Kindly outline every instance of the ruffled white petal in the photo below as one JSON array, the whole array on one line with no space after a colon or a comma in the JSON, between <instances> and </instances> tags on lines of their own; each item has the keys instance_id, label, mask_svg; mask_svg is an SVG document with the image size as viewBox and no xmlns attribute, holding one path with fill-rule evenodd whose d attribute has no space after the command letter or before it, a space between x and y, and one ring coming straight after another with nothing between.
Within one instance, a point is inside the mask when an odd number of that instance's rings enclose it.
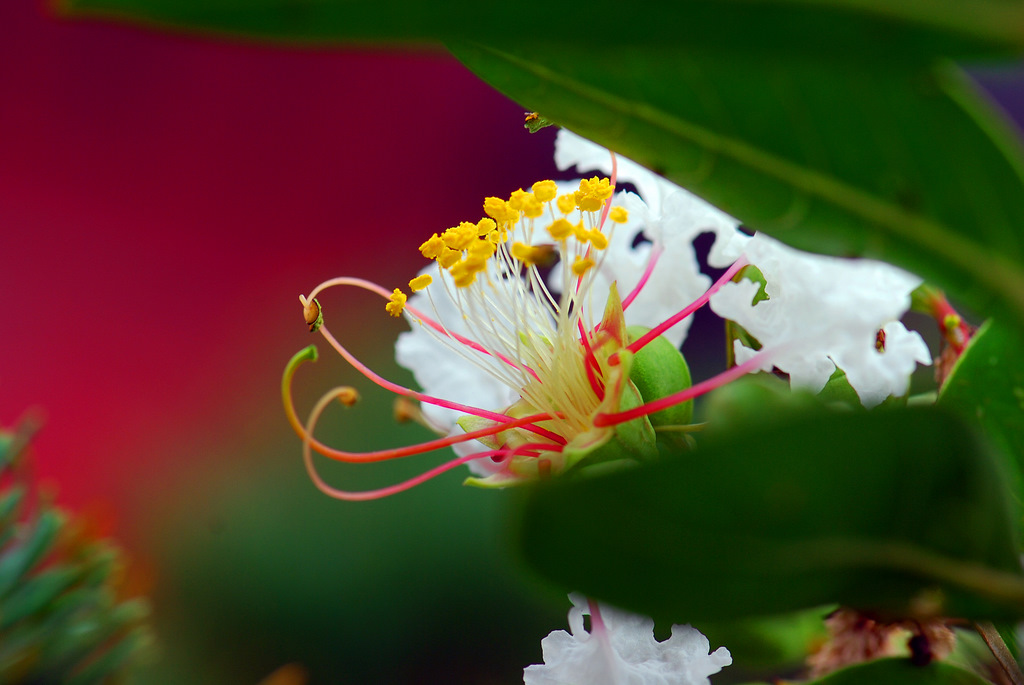
<instances>
[{"instance_id":1,"label":"ruffled white petal","mask_svg":"<svg viewBox=\"0 0 1024 685\"><path fill-rule=\"evenodd\" d=\"M699 631L687 625L673 625L670 639L658 643L653 636L654 622L650 619L605 605L599 606L605 629L596 629L589 633L584 630L583 615L590 614L587 599L576 593L569 595L574 607L569 612L570 631L555 631L541 641L545 664L528 666L524 671L524 685L708 685L710 676L733 662L729 651L723 646L709 654L710 643Z\"/></svg>"},{"instance_id":2,"label":"ruffled white petal","mask_svg":"<svg viewBox=\"0 0 1024 685\"><path fill-rule=\"evenodd\" d=\"M737 258L746 238L738 229L738 221L695 195L625 157L617 156L617 181L634 185L648 208L644 231L651 241L677 240L688 244L701 233L712 232L717 238L709 256L709 264L717 268L726 268ZM610 176L612 169L611 158L607 149L562 128L556 138L555 163L561 171L575 166L580 172L599 171Z\"/></svg>"},{"instance_id":3,"label":"ruffled white petal","mask_svg":"<svg viewBox=\"0 0 1024 685\"><path fill-rule=\"evenodd\" d=\"M790 375L791 385L819 393L837 366L846 372L847 378L865 406L875 406L890 395L905 394L909 377L918 363L927 364L931 362L926 345L916 332L909 332L897 321L910 307L910 294L922 279L890 265L872 260L849 260L800 252L759 233L747 242L743 254L765 275L768 300L751 305L758 286L749 281L727 284L709 301L716 314L737 322L773 353L765 366L775 366ZM886 331L884 352L875 348L878 330ZM751 351L737 348L738 362L750 357Z\"/></svg>"}]
</instances>

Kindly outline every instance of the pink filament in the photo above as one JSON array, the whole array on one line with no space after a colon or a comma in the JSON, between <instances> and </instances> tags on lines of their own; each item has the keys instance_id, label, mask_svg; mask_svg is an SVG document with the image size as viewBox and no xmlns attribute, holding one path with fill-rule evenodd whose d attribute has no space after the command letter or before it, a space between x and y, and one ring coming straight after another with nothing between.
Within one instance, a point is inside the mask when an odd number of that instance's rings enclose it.
<instances>
[{"instance_id":1,"label":"pink filament","mask_svg":"<svg viewBox=\"0 0 1024 685\"><path fill-rule=\"evenodd\" d=\"M738 271L748 264L744 258L740 258L702 295L698 299L645 334L625 348L634 353L641 349L676 324L683 320L709 301L711 295L718 291L723 285L732 279Z\"/></svg>"},{"instance_id":2,"label":"pink filament","mask_svg":"<svg viewBox=\"0 0 1024 685\"><path fill-rule=\"evenodd\" d=\"M416 399L422 402L435 405L507 424L513 421L506 415L438 398L410 389L387 380L377 374L351 354L339 343L324 324L319 330L323 336L342 357L367 378L383 388L395 393ZM524 426L524 429L549 439L558 444L565 444L565 439L553 432L537 426Z\"/></svg>"},{"instance_id":3,"label":"pink filament","mask_svg":"<svg viewBox=\"0 0 1024 685\"><path fill-rule=\"evenodd\" d=\"M368 452L351 452L332 448L308 436L291 409L288 414L296 431L304 441L309 441L314 449L325 457L349 463L371 463L424 453L496 434L516 428L523 428L528 430L533 423L552 418L549 414L535 414L462 434L450 436L408 446ZM339 388L325 394L316 405L313 411L318 417L329 403L338 396ZM562 449L560 444L539 443L547 445L551 450Z\"/></svg>"},{"instance_id":4,"label":"pink filament","mask_svg":"<svg viewBox=\"0 0 1024 685\"><path fill-rule=\"evenodd\" d=\"M328 404L334 397L334 393L329 393L317 403L302 431L304 463L309 477L320 491L334 498L350 501L365 501L386 497L411 488L469 461L499 456L507 459L519 453L527 453L548 447L543 443L532 443L521 445L513 449L489 450L462 457L449 461L401 483L373 490L360 492L344 491L328 485L319 475L313 463L312 450L315 442L312 437L317 421ZM472 439L485 431L475 431L459 437ZM551 445L550 451L561 452L561 446Z\"/></svg>"},{"instance_id":5,"label":"pink filament","mask_svg":"<svg viewBox=\"0 0 1024 685\"><path fill-rule=\"evenodd\" d=\"M637 284L622 302L622 308L624 312L640 293L649 280L654 269L663 251L662 245L657 244L653 244L645 270Z\"/></svg>"},{"instance_id":6,"label":"pink filament","mask_svg":"<svg viewBox=\"0 0 1024 685\"><path fill-rule=\"evenodd\" d=\"M726 384L762 366L765 359L771 354L771 350L762 350L745 362L723 372L707 380L676 393L622 412L612 413L599 413L594 418L594 425L600 427L614 426L644 416L660 411L702 395Z\"/></svg>"},{"instance_id":7,"label":"pink filament","mask_svg":"<svg viewBox=\"0 0 1024 685\"><path fill-rule=\"evenodd\" d=\"M441 324L414 307L407 305L403 308L409 311L413 316L433 329L482 354L494 357L514 368L525 370L538 380L538 376L534 370L499 353L489 351L479 343L457 333L449 331ZM324 282L317 286L308 297L310 301L319 293L330 287L342 285L357 287L376 293L385 299L389 299L391 295L386 289L375 283L363 279L347 277L338 277Z\"/></svg>"}]
</instances>

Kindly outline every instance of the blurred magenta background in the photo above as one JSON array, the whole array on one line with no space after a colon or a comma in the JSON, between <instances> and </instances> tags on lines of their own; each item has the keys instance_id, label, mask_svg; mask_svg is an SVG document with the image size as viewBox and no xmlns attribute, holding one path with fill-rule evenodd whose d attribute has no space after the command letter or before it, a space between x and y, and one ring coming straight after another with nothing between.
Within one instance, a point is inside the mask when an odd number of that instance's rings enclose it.
<instances>
[{"instance_id":1,"label":"blurred magenta background","mask_svg":"<svg viewBox=\"0 0 1024 685\"><path fill-rule=\"evenodd\" d=\"M99 498L118 501L153 473L210 460L196 449L250 428L258 415L263 429L278 432L285 426L267 378L274 378L291 352L311 341L303 328L296 296L330 275L356 274L399 285L421 265L415 249L422 235L478 212L483 195L509 191L551 166L550 136L526 136L520 108L494 92L440 51L414 54L286 51L164 35L128 27L57 21L29 2L0 3L0 287L3 303L0 421L11 423L28 405L44 406L50 420L37 441L40 474L60 479L61 501L78 506ZM384 318L368 317L359 330L390 339L399 330Z\"/></svg>"},{"instance_id":2,"label":"blurred magenta background","mask_svg":"<svg viewBox=\"0 0 1024 685\"><path fill-rule=\"evenodd\" d=\"M360 275L390 286L403 284L423 264L415 248L430 232L479 216L481 201L553 174L551 129L531 137L522 128L522 108L494 92L443 52L297 51L199 39L99 23L70 23L49 17L41 4L0 2L0 424L9 426L30 406L44 409L48 421L36 441L36 471L66 506L98 514L150 573L163 647L143 682L253 682L288 660L308 664L315 682L521 682L521 667L540 658L539 638L564 624L565 599L530 585L502 550L501 495L461 489L455 473L391 502L356 505L332 502L315 491L302 470L299 444L286 424L278 397L279 374L290 355L313 340L303 325L297 295L332 275ZM322 299L333 331L399 380L409 381L391 362L393 339L402 329L371 296ZM391 427L387 396L360 407L359 434L335 436L355 448L424 438L413 429ZM355 380L338 361L327 359L299 377L304 408L331 385ZM1020 121L1024 108L1020 70L987 75L985 81Z\"/></svg>"}]
</instances>

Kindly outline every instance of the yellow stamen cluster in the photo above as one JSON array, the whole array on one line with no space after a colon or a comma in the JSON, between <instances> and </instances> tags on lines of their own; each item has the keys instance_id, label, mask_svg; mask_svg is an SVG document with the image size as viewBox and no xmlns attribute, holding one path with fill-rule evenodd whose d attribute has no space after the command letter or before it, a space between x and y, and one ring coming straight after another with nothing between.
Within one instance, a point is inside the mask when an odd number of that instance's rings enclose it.
<instances>
[{"instance_id":1,"label":"yellow stamen cluster","mask_svg":"<svg viewBox=\"0 0 1024 685\"><path fill-rule=\"evenodd\" d=\"M602 178L594 177L591 179L581 179L579 189L574 194L575 200L578 207L583 211L598 211L606 200L611 197L614 191L614 187L607 178Z\"/></svg>"},{"instance_id":2,"label":"yellow stamen cluster","mask_svg":"<svg viewBox=\"0 0 1024 685\"><path fill-rule=\"evenodd\" d=\"M579 189L559 196L557 184L550 180L537 181L529 190L515 190L507 200L496 197L486 197L483 206L485 216L475 223L463 222L429 238L418 247L424 257L437 261L441 270L447 271L456 287L465 288L474 284L481 273L486 274L490 260L497 254L504 265L516 261L528 267L551 267L560 257L575 261L570 268L573 275L582 276L596 263L588 254L591 249L600 251L608 248L608 237L601 230L597 213L615 190L608 178L593 178L580 180ZM552 219L544 228L549 236L560 245L534 244L535 221L549 215ZM385 308L394 316L400 316L405 303L405 295L397 288ZM408 283L414 293L432 284L431 276L423 274ZM624 223L627 218L626 209L614 206L607 217L614 223ZM571 237L578 245L572 251L566 249ZM568 218L574 214L575 223Z\"/></svg>"}]
</instances>

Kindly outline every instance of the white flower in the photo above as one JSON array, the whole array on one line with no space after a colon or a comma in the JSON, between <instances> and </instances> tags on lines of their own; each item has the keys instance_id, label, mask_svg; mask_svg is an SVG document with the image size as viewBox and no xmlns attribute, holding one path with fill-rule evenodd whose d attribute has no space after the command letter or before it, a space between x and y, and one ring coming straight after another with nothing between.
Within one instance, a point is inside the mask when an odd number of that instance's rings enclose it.
<instances>
[{"instance_id":1,"label":"white flower","mask_svg":"<svg viewBox=\"0 0 1024 685\"><path fill-rule=\"evenodd\" d=\"M593 627L589 634L584 628L583 616L591 613L586 598L576 593L569 595L573 605L568 616L571 633L561 630L553 632L541 641L545 664L528 666L524 671L524 685L709 685L709 676L732 664L732 657L724 646L709 654L709 640L689 625L673 625L671 637L663 642L657 642L653 634L654 622L650 619L601 604L599 608L600 617L592 617Z\"/></svg>"},{"instance_id":2,"label":"white flower","mask_svg":"<svg viewBox=\"0 0 1024 685\"><path fill-rule=\"evenodd\" d=\"M630 180L640 190L653 196L655 204L650 206L634 193L618 192L612 203L628 210L625 221L607 222L608 245L587 275L587 293L580 300L589 311L601 312L613 282L624 299L644 280L636 296L625 309L625 324L655 327L708 290L711 280L700 272L692 244L693 238L705 230L737 232L735 221L690 194L625 159L619 159L619 177ZM413 325L411 332L401 334L396 345L397 363L412 371L420 387L429 395L493 411L503 411L520 398L519 389L491 371L493 366L486 358L472 364L459 343L422 325ZM458 289L434 287L411 295L408 305L443 323L447 331L477 340L487 329L464 304L452 300ZM581 168L593 169L595 165L581 159L580 154L600 156L610 165L610 152L568 133L560 135L556 144L556 160L578 159ZM456 422L461 412L424 403L424 416L439 429L452 435L464 432ZM570 289L578 287L571 271L554 267L546 282L554 296L564 295L567 277ZM663 334L676 346L681 344L690 325L687 317ZM523 231L517 239L535 245L552 242L545 230ZM468 463L475 475L487 475L497 468L489 459ZM453 446L459 457L479 451L479 443L465 442ZM437 283L444 277L436 262L421 271ZM579 180L557 184L559 196L579 188ZM646 273L654 258L654 268ZM534 297L524 290L523 296Z\"/></svg>"},{"instance_id":3,"label":"white flower","mask_svg":"<svg viewBox=\"0 0 1024 685\"><path fill-rule=\"evenodd\" d=\"M773 366L789 374L792 386L820 392L838 365L866 407L875 406L890 395L904 395L909 378L917 363L928 364L932 361L926 345L918 333L909 331L897 320L910 308L910 293L922 279L885 263L869 260L851 260L815 255L795 250L759 233L747 242L743 251L748 261L758 267L765 278L768 300L752 305L759 286L748 280L727 284L709 300L714 313L739 323L767 349L773 351L761 368L768 371ZM736 359L739 364L753 356L753 351L736 342Z\"/></svg>"}]
</instances>

